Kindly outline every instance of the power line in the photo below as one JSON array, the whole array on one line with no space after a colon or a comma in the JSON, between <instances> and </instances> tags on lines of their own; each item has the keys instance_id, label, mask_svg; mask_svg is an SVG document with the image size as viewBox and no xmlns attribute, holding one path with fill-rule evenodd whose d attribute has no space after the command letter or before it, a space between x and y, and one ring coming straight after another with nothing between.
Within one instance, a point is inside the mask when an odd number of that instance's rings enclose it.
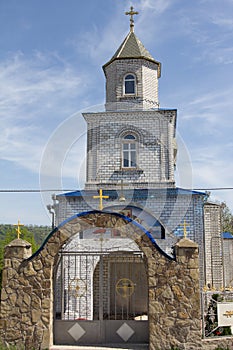
<instances>
[{"instance_id":1,"label":"power line","mask_svg":"<svg viewBox=\"0 0 233 350\"><path fill-rule=\"evenodd\" d=\"M75 189L0 189L0 193L32 193L49 192L54 192L71 191L76 191L77 189L73 190Z\"/></svg>"},{"instance_id":2,"label":"power line","mask_svg":"<svg viewBox=\"0 0 233 350\"><path fill-rule=\"evenodd\" d=\"M0 189L0 193L32 193L49 192L60 192L77 191L77 189ZM233 190L233 187L214 187L212 188L185 188L183 189L188 190L193 191L191 190L198 191L216 191L229 190Z\"/></svg>"},{"instance_id":3,"label":"power line","mask_svg":"<svg viewBox=\"0 0 233 350\"><path fill-rule=\"evenodd\" d=\"M215 188L195 188L191 190L202 191L211 191L226 190L233 190L233 187L219 187Z\"/></svg>"}]
</instances>

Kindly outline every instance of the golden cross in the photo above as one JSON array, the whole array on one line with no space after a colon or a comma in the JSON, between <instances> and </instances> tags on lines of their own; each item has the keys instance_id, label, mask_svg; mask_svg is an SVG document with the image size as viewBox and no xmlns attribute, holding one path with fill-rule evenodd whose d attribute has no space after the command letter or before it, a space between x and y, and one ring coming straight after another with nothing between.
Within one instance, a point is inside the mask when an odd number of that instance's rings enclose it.
<instances>
[{"instance_id":1,"label":"golden cross","mask_svg":"<svg viewBox=\"0 0 233 350\"><path fill-rule=\"evenodd\" d=\"M105 196L104 197L103 192L101 188L99 191L99 196L93 196L94 199L98 199L100 200L99 205L99 209L102 210L103 210L103 199L105 199L109 198L109 196Z\"/></svg>"},{"instance_id":2,"label":"golden cross","mask_svg":"<svg viewBox=\"0 0 233 350\"><path fill-rule=\"evenodd\" d=\"M120 201L122 202L126 200L123 193L123 189L124 183L123 185L123 180L121 180L121 191L120 195L119 200Z\"/></svg>"},{"instance_id":3,"label":"golden cross","mask_svg":"<svg viewBox=\"0 0 233 350\"><path fill-rule=\"evenodd\" d=\"M135 11L134 10L133 5L132 7L131 5L130 10L129 12L125 12L125 15L130 15L130 31L133 32L134 30L134 20L133 16L139 14L139 12Z\"/></svg>"},{"instance_id":4,"label":"golden cross","mask_svg":"<svg viewBox=\"0 0 233 350\"><path fill-rule=\"evenodd\" d=\"M17 237L19 240L21 232L20 230L20 226L24 226L24 224L21 224L20 221L19 219L17 224L15 224L13 225L18 227L16 229L17 233Z\"/></svg>"},{"instance_id":5,"label":"golden cross","mask_svg":"<svg viewBox=\"0 0 233 350\"><path fill-rule=\"evenodd\" d=\"M187 238L188 233L187 230L187 226L188 226L185 220L184 220L183 224L180 225L183 226L183 232L184 238Z\"/></svg>"}]
</instances>

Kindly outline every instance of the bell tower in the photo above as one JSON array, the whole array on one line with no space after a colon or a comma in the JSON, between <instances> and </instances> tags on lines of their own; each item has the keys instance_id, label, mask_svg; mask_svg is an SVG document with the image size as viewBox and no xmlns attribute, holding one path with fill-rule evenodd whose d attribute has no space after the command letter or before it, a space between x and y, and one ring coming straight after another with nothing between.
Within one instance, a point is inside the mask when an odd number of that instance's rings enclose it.
<instances>
[{"instance_id":1,"label":"bell tower","mask_svg":"<svg viewBox=\"0 0 233 350\"><path fill-rule=\"evenodd\" d=\"M103 67L106 79L106 111L128 109L143 109L158 108L159 106L158 91L158 80L161 75L161 64L154 59L134 33L134 23L133 16L138 13L133 10L131 6L131 10L125 14L130 16L130 31L114 55Z\"/></svg>"},{"instance_id":2,"label":"bell tower","mask_svg":"<svg viewBox=\"0 0 233 350\"><path fill-rule=\"evenodd\" d=\"M87 176L85 189L97 189L101 187L108 189L117 189L123 181L130 188L147 188L174 187L174 172L176 149L175 135L176 131L176 110L160 109L158 95L158 80L161 74L161 64L152 57L134 33L134 21L133 16L139 13L132 8L125 14L130 16L130 31L114 55L103 67L106 80L106 98L105 111L100 113L84 113L83 115L87 123Z\"/></svg>"}]
</instances>

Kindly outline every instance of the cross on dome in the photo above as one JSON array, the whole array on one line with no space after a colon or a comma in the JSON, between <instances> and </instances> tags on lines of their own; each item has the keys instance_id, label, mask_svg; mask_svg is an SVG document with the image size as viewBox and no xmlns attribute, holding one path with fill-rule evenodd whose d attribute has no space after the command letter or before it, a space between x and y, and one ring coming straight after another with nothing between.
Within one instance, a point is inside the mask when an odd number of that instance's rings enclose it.
<instances>
[{"instance_id":1,"label":"cross on dome","mask_svg":"<svg viewBox=\"0 0 233 350\"><path fill-rule=\"evenodd\" d=\"M134 20L133 16L139 14L139 12L135 11L134 10L133 5L132 7L131 5L130 10L129 12L125 12L125 15L130 15L130 31L133 32L134 30Z\"/></svg>"}]
</instances>

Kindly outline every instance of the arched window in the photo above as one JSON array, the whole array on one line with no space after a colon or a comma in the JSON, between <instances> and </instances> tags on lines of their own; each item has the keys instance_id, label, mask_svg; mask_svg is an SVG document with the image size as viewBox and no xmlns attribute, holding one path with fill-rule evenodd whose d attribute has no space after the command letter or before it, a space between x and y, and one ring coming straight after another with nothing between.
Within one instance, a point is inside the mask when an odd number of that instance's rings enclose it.
<instances>
[{"instance_id":1,"label":"arched window","mask_svg":"<svg viewBox=\"0 0 233 350\"><path fill-rule=\"evenodd\" d=\"M136 80L134 75L132 74L127 74L124 79L124 93L127 94L135 94L136 92Z\"/></svg>"},{"instance_id":2,"label":"arched window","mask_svg":"<svg viewBox=\"0 0 233 350\"><path fill-rule=\"evenodd\" d=\"M127 134L123 137L122 142L122 167L125 168L136 168L137 164L137 159L136 137L132 134Z\"/></svg>"}]
</instances>

